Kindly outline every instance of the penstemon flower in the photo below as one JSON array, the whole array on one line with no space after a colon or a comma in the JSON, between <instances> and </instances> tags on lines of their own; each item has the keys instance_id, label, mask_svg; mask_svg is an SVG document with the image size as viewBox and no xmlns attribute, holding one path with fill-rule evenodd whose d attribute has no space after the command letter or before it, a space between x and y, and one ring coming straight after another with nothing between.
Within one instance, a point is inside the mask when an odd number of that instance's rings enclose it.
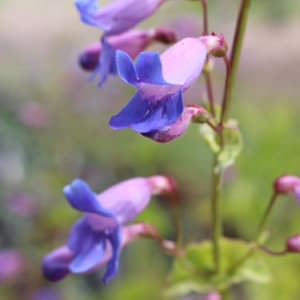
<instances>
[{"instance_id":1,"label":"penstemon flower","mask_svg":"<svg viewBox=\"0 0 300 300\"><path fill-rule=\"evenodd\" d=\"M118 35L111 36L106 39L102 37L102 42L94 43L90 45L83 51L79 57L79 64L84 70L93 71L95 75L100 75L100 80L99 84L102 85L106 80L109 75L113 75L117 74L115 56L117 48L128 53L133 58L137 57L139 53L149 46L152 42L158 41L167 44L172 43L176 41L176 37L173 31L162 28L157 29L152 29L143 31L134 29Z\"/></svg>"},{"instance_id":2,"label":"penstemon flower","mask_svg":"<svg viewBox=\"0 0 300 300\"><path fill-rule=\"evenodd\" d=\"M115 49L123 49L122 45L120 48L114 46L108 38L108 36L119 35L134 27L139 23L153 14L165 0L118 0L100 9L98 5L98 0L75 0L75 4L79 12L82 21L87 24L102 29L104 32L101 41L101 50L102 54L99 62L99 66L95 74L99 74L100 78L99 82L99 86L103 85L109 74L116 74L115 65ZM125 36L128 44L131 44L130 48L133 48L137 38L135 35L131 36L129 32L129 36ZM136 51L142 51L144 48L137 47ZM125 38L121 36L120 35L119 39Z\"/></svg>"},{"instance_id":3,"label":"penstemon flower","mask_svg":"<svg viewBox=\"0 0 300 300\"><path fill-rule=\"evenodd\" d=\"M60 248L50 253L43 261L43 272L46 278L53 281L60 280L69 273L79 274L89 272L106 264L106 271L104 277L104 282L107 282L116 275L118 268L120 251L123 246L134 239L135 235L131 226L125 227L123 226L133 220L137 215L143 211L150 201L153 195L169 192L174 188L174 184L169 178L162 176L155 176L147 178L135 178L127 180L115 185L98 195L93 192L87 183L79 179L74 180L72 183L64 188L64 194L72 207L84 213L84 216L73 226L68 239L67 245Z\"/></svg>"},{"instance_id":4,"label":"penstemon flower","mask_svg":"<svg viewBox=\"0 0 300 300\"><path fill-rule=\"evenodd\" d=\"M137 59L135 65L129 56L123 51L117 51L117 57L116 62L119 75L126 83L135 87L137 92L126 106L116 115L111 118L110 125L115 130L130 128L140 133L147 133L159 130L176 122L182 114L184 109L183 100L183 92L187 90L201 74L208 52L218 47L220 39L216 36L205 36L198 38L185 38L168 49L159 56L156 52L142 52Z\"/></svg>"}]
</instances>

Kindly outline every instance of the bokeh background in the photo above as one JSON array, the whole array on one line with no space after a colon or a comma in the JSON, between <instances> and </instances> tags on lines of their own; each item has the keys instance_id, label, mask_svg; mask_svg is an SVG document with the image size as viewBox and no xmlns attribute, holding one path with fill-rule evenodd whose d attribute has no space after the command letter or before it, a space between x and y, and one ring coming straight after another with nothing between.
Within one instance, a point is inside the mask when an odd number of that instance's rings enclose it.
<instances>
[{"instance_id":1,"label":"bokeh background","mask_svg":"<svg viewBox=\"0 0 300 300\"><path fill-rule=\"evenodd\" d=\"M89 76L77 66L78 55L86 45L99 39L101 33L96 29L81 24L72 1L0 0L0 186L0 247L3 258L0 265L0 299L61 300L97 299L114 300L118 299L143 300L161 299L161 291L166 283L165 279L171 267L171 259L165 255L154 241L140 240L123 251L119 276L106 287L101 282L101 272L87 276L71 276L59 283L50 283L42 278L40 269L41 259L47 253L65 242L70 228L80 214L70 208L62 194L62 187L77 177L85 179L98 192L117 182L131 177L167 174L177 178L180 197L185 242L208 238L210 231L209 201L211 156L207 147L199 136L197 126L192 126L184 137L165 145L157 144L129 130L115 132L109 128L108 121L128 100L133 91L116 78L111 78L102 90L88 80ZM239 120L244 138L244 149L235 166L226 172L223 202L225 231L228 236L250 239L254 236L258 222L270 196L274 178L286 173L300 175L299 103L300 79L299 0L262 0L253 2L231 114ZM281 258L266 258L274 281L265 285L245 284L236 290L237 299L300 299L300 287L297 279L300 275L300 255L291 255ZM157 14L142 24L141 28L165 26L174 28L179 37L201 33L201 5L197 2L173 0L165 4ZM293 198L279 199L269 224L273 234L268 244L275 249L281 249L287 237L300 231L300 207ZM210 30L223 33L230 42L239 1L210 1ZM155 198L139 219L155 224L166 238L174 238L175 229L170 206L162 199ZM217 63L213 78L216 95L220 98L223 84L224 72L222 64ZM199 104L204 98L203 79L187 95L187 102ZM163 46L153 45L152 49L161 50Z\"/></svg>"}]
</instances>

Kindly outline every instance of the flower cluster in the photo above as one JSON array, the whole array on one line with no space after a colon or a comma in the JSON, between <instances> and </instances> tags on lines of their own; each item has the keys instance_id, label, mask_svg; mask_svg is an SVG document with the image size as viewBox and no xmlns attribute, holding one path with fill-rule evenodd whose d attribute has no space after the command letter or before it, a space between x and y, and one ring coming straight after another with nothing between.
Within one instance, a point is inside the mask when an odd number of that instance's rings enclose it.
<instances>
[{"instance_id":1,"label":"flower cluster","mask_svg":"<svg viewBox=\"0 0 300 300\"><path fill-rule=\"evenodd\" d=\"M159 29L144 31L133 29L133 27L153 14L164 1L158 0L139 1L135 0L119 0L100 9L96 0L76 0L75 2L83 22L103 30L101 42L88 46L79 57L79 62L83 69L94 72L94 76L100 74L100 86L105 82L109 74L117 74L126 83L136 88L136 93L125 107L117 114L111 118L109 123L112 129L118 130L130 128L137 132L158 142L170 142L184 133L190 123L194 121L192 114L198 114L204 109L191 113L191 108L185 108L183 97L184 92L194 83L201 74L208 55L223 56L227 48L224 37L214 34L206 36L185 38L173 45L161 54L154 52L142 52L152 41L159 41L167 44L177 41L173 31L165 29ZM135 64L132 60L137 57Z\"/></svg>"},{"instance_id":2,"label":"flower cluster","mask_svg":"<svg viewBox=\"0 0 300 300\"><path fill-rule=\"evenodd\" d=\"M136 91L129 103L117 114L110 119L110 126L116 130L130 128L146 137L161 143L169 142L184 134L192 122L200 123L209 120L209 113L203 107L196 105L184 105L183 94L201 76L208 54L219 56L227 50L224 38L216 35L185 38L177 42L173 31L163 28L144 30L133 29L136 25L152 15L165 1L161 0L117 0L102 8L98 6L98 0L74 0L82 21L86 24L103 30L101 41L88 46L79 57L79 63L84 70L100 76L100 87L111 74L117 74L127 84L134 87ZM156 230L144 224L126 225L145 209L153 195L169 193L174 190L174 182L167 177L161 176L154 176L146 178L135 178L119 183L98 195L94 193L88 184L79 178L64 188L64 195L72 207L83 213L83 217L74 224L66 244L55 250L43 259L43 272L46 278L52 281L60 280L70 273L77 274L91 272L107 265L103 280L107 282L117 274L120 252L128 244L141 236L150 236L157 238ZM160 54L153 52L141 52L154 41L170 44L176 43Z\"/></svg>"}]
</instances>

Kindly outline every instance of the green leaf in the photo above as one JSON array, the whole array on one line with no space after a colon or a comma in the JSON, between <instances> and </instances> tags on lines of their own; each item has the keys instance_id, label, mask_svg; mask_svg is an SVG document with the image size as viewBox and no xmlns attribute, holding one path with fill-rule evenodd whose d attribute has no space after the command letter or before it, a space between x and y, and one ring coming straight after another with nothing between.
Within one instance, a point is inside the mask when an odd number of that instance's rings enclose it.
<instances>
[{"instance_id":1,"label":"green leaf","mask_svg":"<svg viewBox=\"0 0 300 300\"><path fill-rule=\"evenodd\" d=\"M214 266L212 252L212 244L209 240L198 244L189 244L185 251L185 255L177 258L168 279L169 287L166 293L167 296L183 296L190 293L205 293L219 290L237 283L248 281L260 283L267 283L270 279L270 275L266 267L264 262L257 251L233 274L229 274L229 270L249 251L249 244L239 240L227 239L223 238L220 243L221 249L221 271L219 276L214 273Z\"/></svg>"},{"instance_id":2,"label":"green leaf","mask_svg":"<svg viewBox=\"0 0 300 300\"><path fill-rule=\"evenodd\" d=\"M214 153L219 153L221 149L220 146L218 139L218 137L214 130L208 125L206 124L201 124L199 128L200 128L200 134L203 138L204 140L212 151Z\"/></svg>"},{"instance_id":3,"label":"green leaf","mask_svg":"<svg viewBox=\"0 0 300 300\"><path fill-rule=\"evenodd\" d=\"M229 166L233 164L240 153L242 149L242 137L236 120L231 119L230 118L225 125L223 132L224 145L222 149L223 150L219 152L218 156L218 160L220 167L224 168Z\"/></svg>"},{"instance_id":4,"label":"green leaf","mask_svg":"<svg viewBox=\"0 0 300 300\"><path fill-rule=\"evenodd\" d=\"M208 145L212 152L217 154L218 168L225 168L233 164L240 153L242 149L242 137L238 125L237 121L233 119L229 119L224 125L222 138L223 140L221 144L221 139L218 135L209 125L205 124L200 125L200 134L204 139L204 140Z\"/></svg>"}]
</instances>

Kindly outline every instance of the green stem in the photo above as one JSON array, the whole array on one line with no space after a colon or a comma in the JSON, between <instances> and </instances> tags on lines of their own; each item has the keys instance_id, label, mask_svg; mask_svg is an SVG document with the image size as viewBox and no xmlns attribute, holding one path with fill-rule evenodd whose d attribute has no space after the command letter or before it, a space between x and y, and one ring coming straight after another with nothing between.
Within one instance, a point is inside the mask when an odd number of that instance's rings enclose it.
<instances>
[{"instance_id":1,"label":"green stem","mask_svg":"<svg viewBox=\"0 0 300 300\"><path fill-rule=\"evenodd\" d=\"M178 192L173 192L171 195L173 207L175 221L176 231L176 248L179 252L181 250L182 246L182 227L180 213L181 215L177 193Z\"/></svg>"},{"instance_id":2,"label":"green stem","mask_svg":"<svg viewBox=\"0 0 300 300\"><path fill-rule=\"evenodd\" d=\"M220 241L222 234L222 221L220 207L220 199L221 181L222 177L221 170L218 165L217 156L215 156L214 159L212 174L212 199L211 203L212 225L212 232L213 252L213 256L215 267L215 273L219 275L221 270L220 251Z\"/></svg>"},{"instance_id":3,"label":"green stem","mask_svg":"<svg viewBox=\"0 0 300 300\"><path fill-rule=\"evenodd\" d=\"M210 71L206 71L204 72L206 88L208 100L210 108L210 111L213 117L217 116L216 115L215 108L215 103L213 89L211 76ZM208 25L208 15L207 0L201 0L202 7L203 13L203 33L204 35L208 35L208 30L209 32Z\"/></svg>"},{"instance_id":4,"label":"green stem","mask_svg":"<svg viewBox=\"0 0 300 300\"><path fill-rule=\"evenodd\" d=\"M274 206L275 201L278 195L279 194L274 193L270 199L269 203L266 209L259 226L258 228L258 232L256 238L252 244L252 245L246 254L233 266L229 272L231 275L235 273L255 252L257 249L261 247L260 245L260 241L264 232L265 226L270 215L271 211Z\"/></svg>"},{"instance_id":5,"label":"green stem","mask_svg":"<svg viewBox=\"0 0 300 300\"><path fill-rule=\"evenodd\" d=\"M267 221L271 211L274 205L278 195L277 193L273 193L272 197L271 198L263 216L260 224L258 228L258 230L257 237L255 241L258 242L263 232Z\"/></svg>"},{"instance_id":6,"label":"green stem","mask_svg":"<svg viewBox=\"0 0 300 300\"><path fill-rule=\"evenodd\" d=\"M238 69L241 53L244 35L245 33L250 6L251 0L242 0L236 25L233 43L232 50L230 58L230 67L227 73L222 103L222 108L221 115L220 124L223 124L227 116L229 106L232 96L233 89Z\"/></svg>"},{"instance_id":7,"label":"green stem","mask_svg":"<svg viewBox=\"0 0 300 300\"><path fill-rule=\"evenodd\" d=\"M208 15L207 4L207 0L201 0L201 2L203 10L203 34L206 35L208 34Z\"/></svg>"}]
</instances>

